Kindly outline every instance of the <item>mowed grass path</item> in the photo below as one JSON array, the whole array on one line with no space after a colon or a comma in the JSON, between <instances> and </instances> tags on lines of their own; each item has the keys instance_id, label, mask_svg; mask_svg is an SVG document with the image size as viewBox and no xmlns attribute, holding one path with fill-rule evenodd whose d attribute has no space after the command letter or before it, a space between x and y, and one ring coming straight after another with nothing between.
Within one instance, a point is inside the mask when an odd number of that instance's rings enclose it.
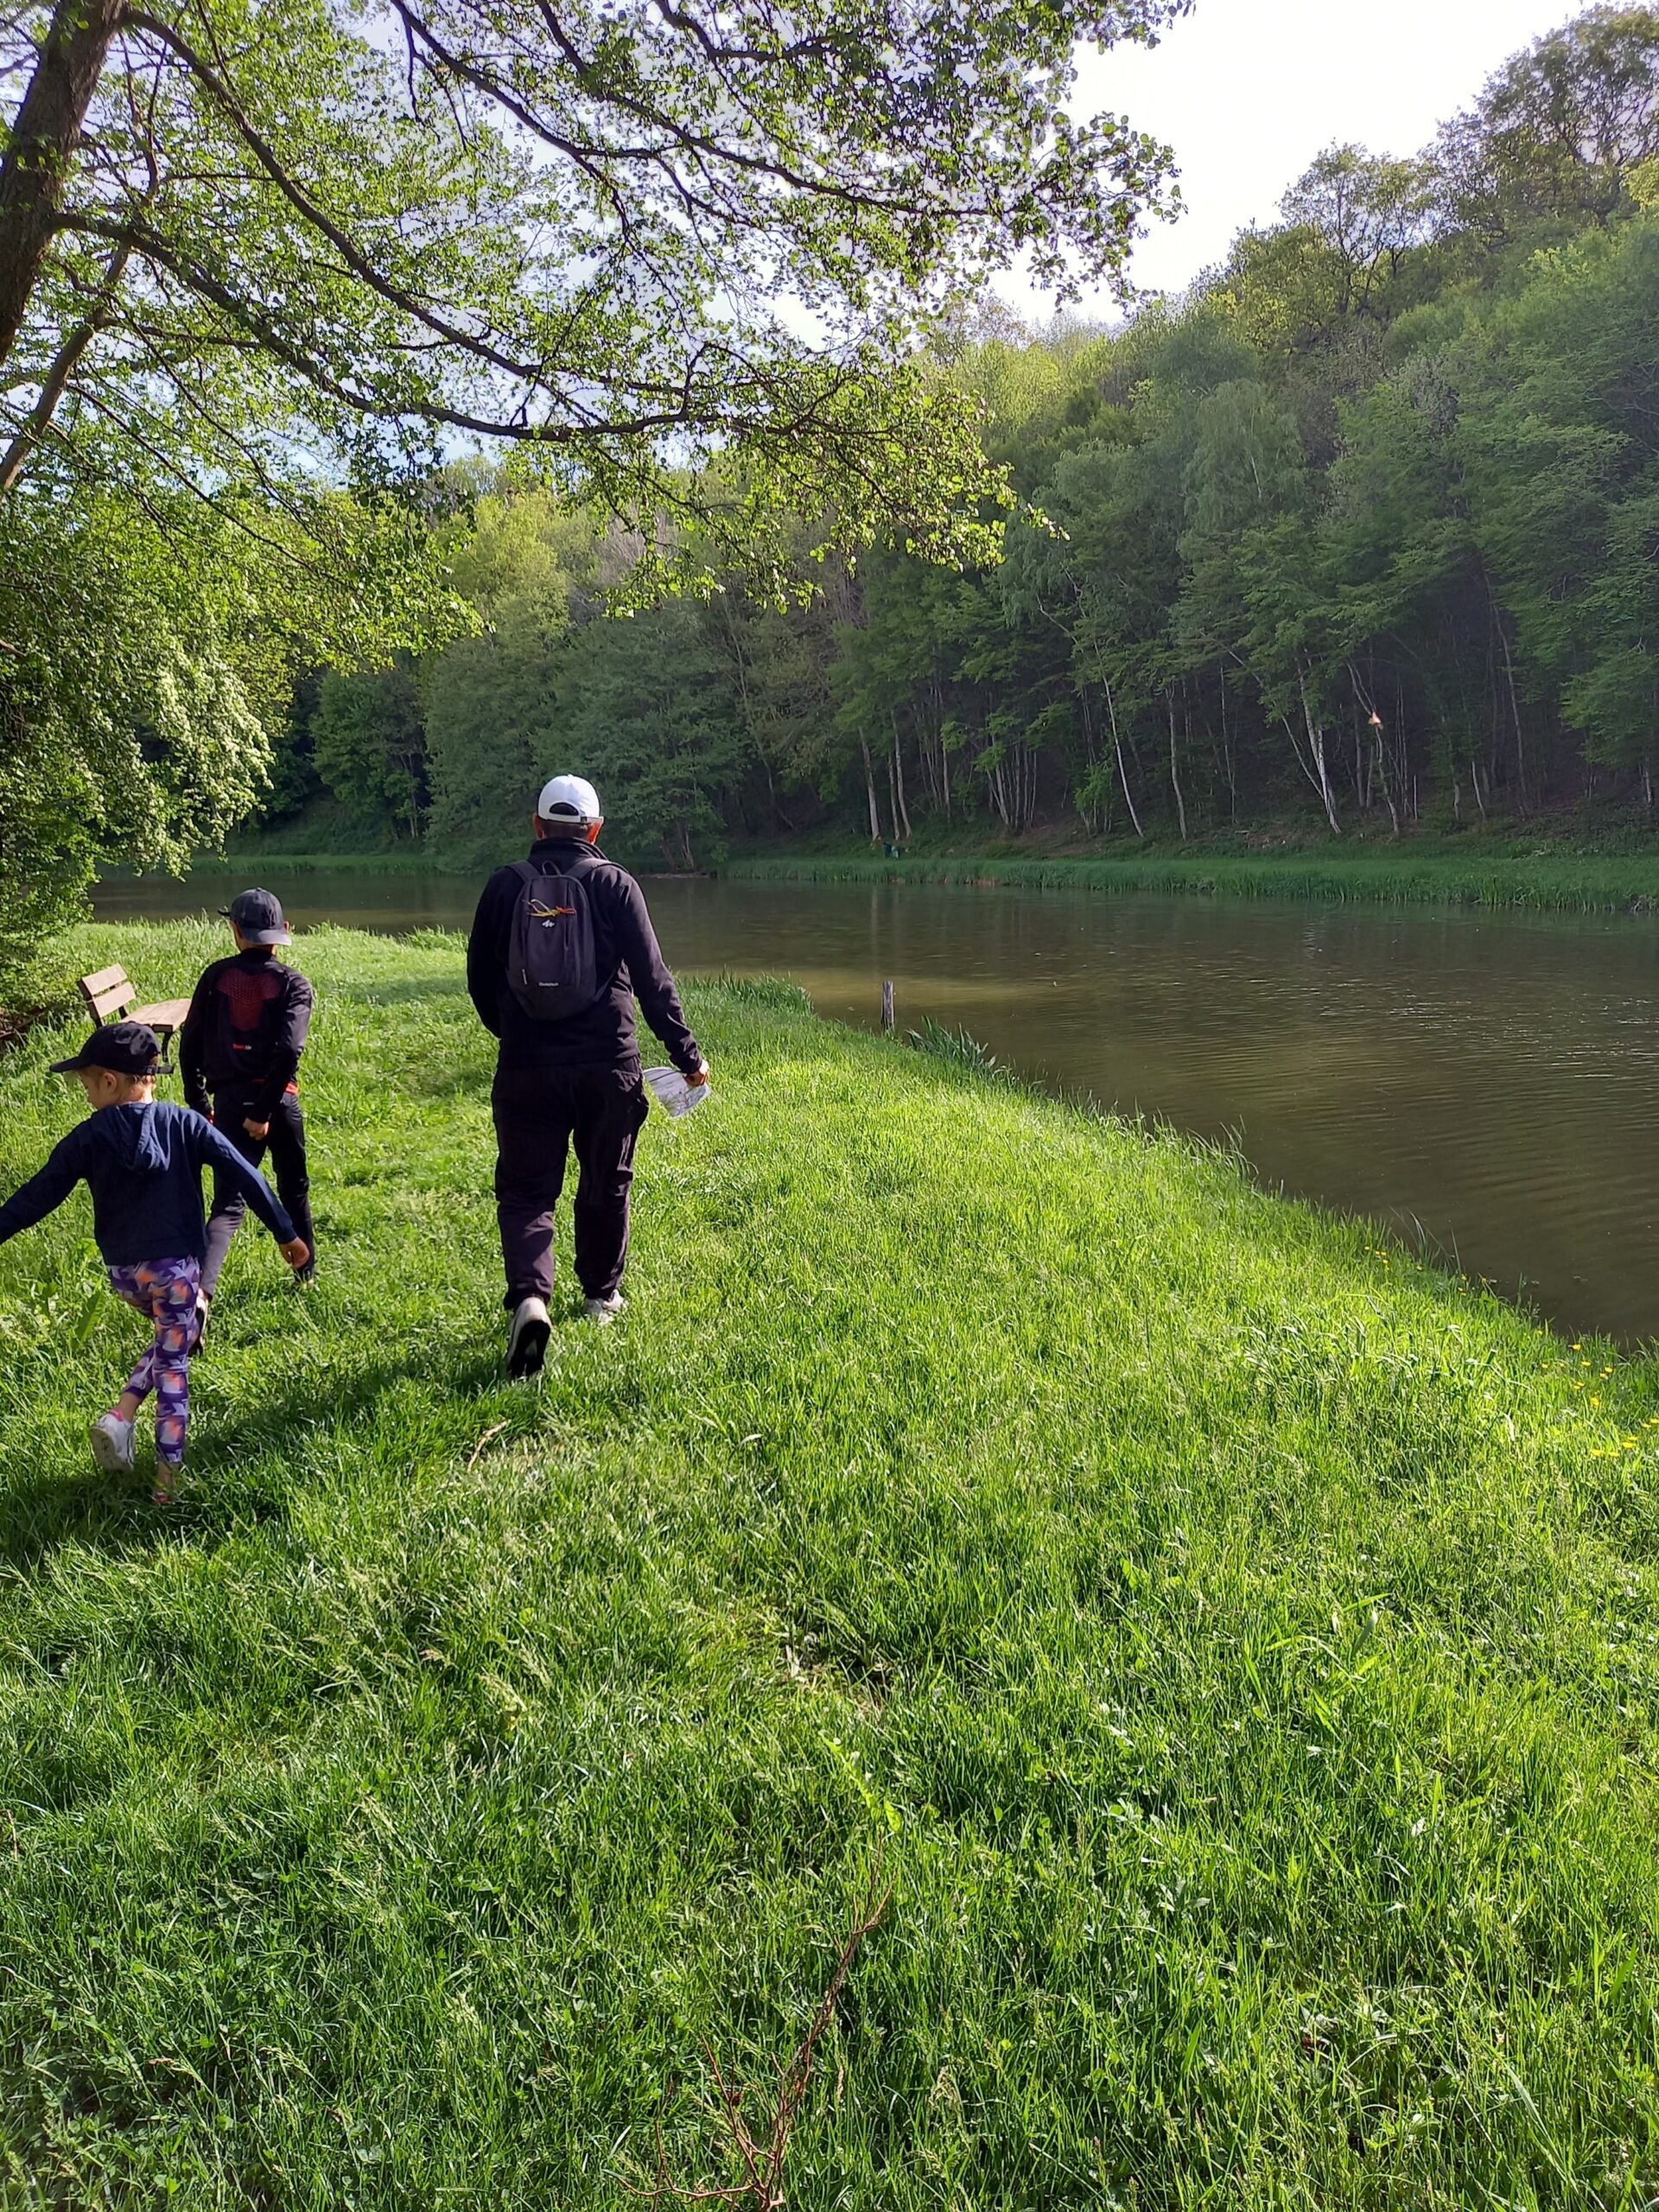
<instances>
[{"instance_id":1,"label":"mowed grass path","mask_svg":"<svg viewBox=\"0 0 1659 2212\"><path fill-rule=\"evenodd\" d=\"M318 933L299 950L321 994L307 1080L323 1249L317 1287L296 1293L263 1232L243 1230L197 1373L190 1497L171 1518L91 1471L83 1434L138 1345L138 1325L102 1291L82 1200L0 1252L0 2126L10 2205L621 2208L651 2177L659 2113L671 2177L690 2187L733 2178L708 2107L708 2045L735 2079L766 2085L800 2039L873 1877L893 1897L851 1968L789 2152L791 2208L1643 2206L1656 2194L1655 1709L1659 1377L1564 1343L1353 1229L1256 1194L1230 1164L816 1022L788 990L753 985L693 995L720 1095L683 1128L656 1118L644 1141L630 1314L608 1333L562 1325L540 1387L503 1382L486 1097L490 1052L461 989L460 942ZM9 1188L75 1112L40 1036L0 1076L0 1178ZM121 957L145 990L184 986L218 938L188 926L86 931L79 966Z\"/></svg>"}]
</instances>

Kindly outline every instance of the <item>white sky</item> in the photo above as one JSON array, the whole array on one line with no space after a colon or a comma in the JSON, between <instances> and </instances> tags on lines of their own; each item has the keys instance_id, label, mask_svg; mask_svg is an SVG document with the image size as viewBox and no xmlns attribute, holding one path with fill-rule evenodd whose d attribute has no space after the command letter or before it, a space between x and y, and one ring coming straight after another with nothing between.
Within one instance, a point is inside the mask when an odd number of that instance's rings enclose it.
<instances>
[{"instance_id":1,"label":"white sky","mask_svg":"<svg viewBox=\"0 0 1659 2212\"><path fill-rule=\"evenodd\" d=\"M1192 14L1175 25L1155 49L1123 48L1085 58L1075 111L1119 113L1174 148L1187 213L1176 225L1154 224L1135 255L1131 279L1143 289L1177 290L1225 253L1235 233L1251 221L1272 220L1281 196L1325 145L1354 141L1380 153L1407 156L1427 143L1439 123L1465 105L1507 57L1582 11L1579 0L1198 0ZM1050 303L1013 289L1009 296L1021 313L1040 322ZM1105 300L1084 303L1084 312L1109 313Z\"/></svg>"}]
</instances>

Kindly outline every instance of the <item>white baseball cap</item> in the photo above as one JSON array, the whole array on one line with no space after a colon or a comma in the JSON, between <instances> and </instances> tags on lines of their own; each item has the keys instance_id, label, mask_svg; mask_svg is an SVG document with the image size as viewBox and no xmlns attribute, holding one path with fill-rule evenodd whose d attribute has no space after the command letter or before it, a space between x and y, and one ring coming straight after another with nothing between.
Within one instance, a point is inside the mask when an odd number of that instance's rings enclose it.
<instances>
[{"instance_id":1,"label":"white baseball cap","mask_svg":"<svg viewBox=\"0 0 1659 2212\"><path fill-rule=\"evenodd\" d=\"M567 819L589 823L603 820L602 810L595 787L582 777L562 775L551 778L542 789L536 806L538 817L543 821Z\"/></svg>"}]
</instances>

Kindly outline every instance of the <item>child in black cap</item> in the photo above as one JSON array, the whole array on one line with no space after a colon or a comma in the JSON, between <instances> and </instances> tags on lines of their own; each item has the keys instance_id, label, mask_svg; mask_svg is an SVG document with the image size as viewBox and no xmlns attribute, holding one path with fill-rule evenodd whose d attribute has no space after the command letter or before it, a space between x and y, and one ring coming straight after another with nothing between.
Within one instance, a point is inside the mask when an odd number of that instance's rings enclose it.
<instances>
[{"instance_id":1,"label":"child in black cap","mask_svg":"<svg viewBox=\"0 0 1659 2212\"><path fill-rule=\"evenodd\" d=\"M315 1000L308 979L275 957L272 948L292 941L279 901L269 891L255 888L240 893L223 912L230 922L237 953L211 965L199 979L180 1036L181 1067L187 1103L207 1116L245 1160L257 1166L269 1148L277 1192L312 1255L296 1274L302 1282L314 1277L315 1241L309 1203L305 1129L296 1081ZM203 1298L211 1300L244 1211L244 1199L234 1183L216 1178L201 1282Z\"/></svg>"},{"instance_id":2,"label":"child in black cap","mask_svg":"<svg viewBox=\"0 0 1659 2212\"><path fill-rule=\"evenodd\" d=\"M91 1190L96 1238L113 1289L151 1320L155 1338L117 1405L92 1424L93 1458L106 1472L131 1470L136 1413L152 1389L156 1393L156 1503L171 1502L182 1464L188 1415L188 1361L200 1338L197 1290L207 1239L200 1180L204 1166L235 1183L276 1238L289 1265L298 1269L308 1257L308 1247L259 1173L200 1115L153 1099L161 1046L154 1032L141 1023L124 1022L95 1030L74 1057L53 1064L53 1071L78 1076L92 1110L54 1150L44 1167L0 1207L0 1243L51 1213L83 1179Z\"/></svg>"}]
</instances>

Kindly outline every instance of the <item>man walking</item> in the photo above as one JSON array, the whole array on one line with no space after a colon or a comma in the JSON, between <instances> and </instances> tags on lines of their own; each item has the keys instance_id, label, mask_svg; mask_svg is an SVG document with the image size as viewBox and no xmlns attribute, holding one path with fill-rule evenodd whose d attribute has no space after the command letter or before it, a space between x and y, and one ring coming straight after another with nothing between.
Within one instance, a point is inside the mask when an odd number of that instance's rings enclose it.
<instances>
[{"instance_id":1,"label":"man walking","mask_svg":"<svg viewBox=\"0 0 1659 2212\"><path fill-rule=\"evenodd\" d=\"M467 988L481 1020L500 1042L492 1099L498 1150L495 1186L509 1309L508 1373L521 1377L540 1370L550 1332L548 1303L555 1280L552 1216L563 1184L568 1148L573 1144L581 1175L574 1210L575 1267L589 1320L607 1325L621 1310L634 1147L648 1112L635 1028L634 995L676 1067L696 1085L708 1082L708 1065L687 1024L638 883L598 849L602 816L594 787L581 777L556 776L543 788L536 808L534 843L527 860L498 870L482 891L467 949Z\"/></svg>"}]
</instances>

